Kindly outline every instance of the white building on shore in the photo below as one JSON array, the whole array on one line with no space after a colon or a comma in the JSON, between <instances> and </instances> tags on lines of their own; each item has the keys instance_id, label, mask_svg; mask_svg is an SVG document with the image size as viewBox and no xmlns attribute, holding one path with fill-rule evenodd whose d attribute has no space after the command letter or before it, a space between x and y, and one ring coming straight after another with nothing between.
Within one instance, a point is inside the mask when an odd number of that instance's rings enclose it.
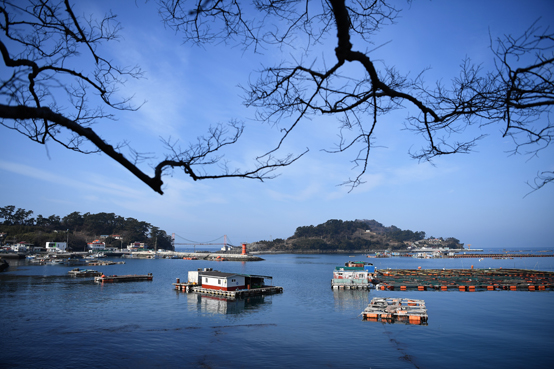
<instances>
[{"instance_id":1,"label":"white building on shore","mask_svg":"<svg viewBox=\"0 0 554 369\"><path fill-rule=\"evenodd\" d=\"M46 251L49 252L57 252L59 253L66 252L67 248L67 243L65 242L46 242Z\"/></svg>"}]
</instances>

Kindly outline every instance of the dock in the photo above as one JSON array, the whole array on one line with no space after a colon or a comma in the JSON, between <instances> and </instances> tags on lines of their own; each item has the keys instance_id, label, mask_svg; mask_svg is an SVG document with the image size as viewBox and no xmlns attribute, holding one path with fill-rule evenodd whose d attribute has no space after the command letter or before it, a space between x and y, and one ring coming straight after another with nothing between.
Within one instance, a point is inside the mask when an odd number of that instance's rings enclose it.
<instances>
[{"instance_id":1,"label":"dock","mask_svg":"<svg viewBox=\"0 0 554 369\"><path fill-rule=\"evenodd\" d=\"M114 275L108 276L104 275L95 277L95 282L104 283L104 282L108 283L121 282L144 281L152 281L153 277L151 272L146 275L120 275L122 276Z\"/></svg>"},{"instance_id":2,"label":"dock","mask_svg":"<svg viewBox=\"0 0 554 369\"><path fill-rule=\"evenodd\" d=\"M177 291L189 293L197 293L201 294L217 296L221 296L232 299L241 298L258 295L263 295L272 294L283 293L283 287L275 286L266 286L254 288L229 291L225 290L220 290L208 288L204 288L198 284L190 283L184 283L178 282L173 284Z\"/></svg>"},{"instance_id":3,"label":"dock","mask_svg":"<svg viewBox=\"0 0 554 369\"><path fill-rule=\"evenodd\" d=\"M364 320L387 322L391 323L396 322L402 322L410 324L427 325L428 315L424 300L405 299L399 298L379 297L375 297L361 314Z\"/></svg>"},{"instance_id":4,"label":"dock","mask_svg":"<svg viewBox=\"0 0 554 369\"><path fill-rule=\"evenodd\" d=\"M376 277L376 288L380 290L397 290L401 291L412 290L424 291L431 290L446 291L450 290L465 291L475 291L482 290L489 291L500 290L541 291L552 290L554 286L554 272L520 269L475 269L397 269L379 270Z\"/></svg>"}]
</instances>

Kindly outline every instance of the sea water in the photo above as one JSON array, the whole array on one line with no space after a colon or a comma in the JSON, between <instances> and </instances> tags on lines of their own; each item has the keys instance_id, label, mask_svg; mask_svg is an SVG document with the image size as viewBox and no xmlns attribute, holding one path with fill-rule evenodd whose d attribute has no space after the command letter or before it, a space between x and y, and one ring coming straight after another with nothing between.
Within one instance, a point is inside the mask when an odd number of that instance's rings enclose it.
<instances>
[{"instance_id":1,"label":"sea water","mask_svg":"<svg viewBox=\"0 0 554 369\"><path fill-rule=\"evenodd\" d=\"M394 258L370 259L362 255L317 255L261 255L266 260L257 262L224 262L171 259L124 259L126 264L93 267L106 274L154 274L153 281L106 284L94 283L91 278L75 278L67 276L70 266L56 265L28 265L22 261L0 275L0 367L7 368L344 368L494 368L554 367L554 293L549 291L484 291L480 292L424 291L333 290L330 283L333 269L349 260L362 260L374 263L377 268L470 268L522 268L554 271L554 258L476 259L432 259ZM272 284L284 287L284 293L232 301L216 297L178 292L171 286L177 279L186 280L188 270L210 268L226 272L273 276ZM361 313L374 296L424 299L428 310L428 325L392 324L362 320Z\"/></svg>"}]
</instances>

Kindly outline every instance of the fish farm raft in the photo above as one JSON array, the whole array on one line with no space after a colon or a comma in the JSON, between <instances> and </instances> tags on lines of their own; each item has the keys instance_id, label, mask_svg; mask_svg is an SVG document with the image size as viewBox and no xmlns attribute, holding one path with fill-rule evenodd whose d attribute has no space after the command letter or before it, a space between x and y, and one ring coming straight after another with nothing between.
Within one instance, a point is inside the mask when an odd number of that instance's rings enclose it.
<instances>
[{"instance_id":1,"label":"fish farm raft","mask_svg":"<svg viewBox=\"0 0 554 369\"><path fill-rule=\"evenodd\" d=\"M375 278L376 288L380 290L393 290L397 291L414 290L424 291L429 290L445 291L449 290L468 291L485 290L489 291L500 290L514 290L537 291L552 290L554 285L554 272L519 269L475 269L390 269L377 271Z\"/></svg>"},{"instance_id":2,"label":"fish farm raft","mask_svg":"<svg viewBox=\"0 0 554 369\"><path fill-rule=\"evenodd\" d=\"M361 314L364 320L387 322L388 323L404 323L422 325L427 325L428 316L424 300L405 299L399 298L377 297L372 299L370 303Z\"/></svg>"}]
</instances>

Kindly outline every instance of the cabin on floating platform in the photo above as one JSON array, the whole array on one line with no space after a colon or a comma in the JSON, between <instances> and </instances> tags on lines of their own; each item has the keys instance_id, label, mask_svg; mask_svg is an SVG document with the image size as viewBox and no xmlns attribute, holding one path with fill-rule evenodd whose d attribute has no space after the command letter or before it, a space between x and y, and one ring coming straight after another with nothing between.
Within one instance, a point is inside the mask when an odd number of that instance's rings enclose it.
<instances>
[{"instance_id":1,"label":"cabin on floating platform","mask_svg":"<svg viewBox=\"0 0 554 369\"><path fill-rule=\"evenodd\" d=\"M336 267L333 272L332 288L357 289L368 289L373 287L372 279L373 280L374 265L365 265L365 263L359 262L347 262L344 267L340 266ZM356 265L358 266L351 266Z\"/></svg>"},{"instance_id":2,"label":"cabin on floating platform","mask_svg":"<svg viewBox=\"0 0 554 369\"><path fill-rule=\"evenodd\" d=\"M369 276L369 272L362 267L349 267L347 266L343 267L338 265L333 272L333 279L367 279Z\"/></svg>"},{"instance_id":3,"label":"cabin on floating platform","mask_svg":"<svg viewBox=\"0 0 554 369\"><path fill-rule=\"evenodd\" d=\"M203 287L201 288L208 289L226 291L246 290L250 289L261 288L265 286L265 279L273 279L269 276L253 275L230 273L214 271L211 267L188 272L188 282Z\"/></svg>"},{"instance_id":4,"label":"cabin on floating platform","mask_svg":"<svg viewBox=\"0 0 554 369\"><path fill-rule=\"evenodd\" d=\"M226 273L212 270L211 267L188 272L188 279L187 283L181 283L179 279L173 284L176 290L186 292L195 292L203 294L223 296L233 299L258 295L282 293L284 288L265 284L265 279L272 279L271 276L254 275L231 273Z\"/></svg>"}]
</instances>

